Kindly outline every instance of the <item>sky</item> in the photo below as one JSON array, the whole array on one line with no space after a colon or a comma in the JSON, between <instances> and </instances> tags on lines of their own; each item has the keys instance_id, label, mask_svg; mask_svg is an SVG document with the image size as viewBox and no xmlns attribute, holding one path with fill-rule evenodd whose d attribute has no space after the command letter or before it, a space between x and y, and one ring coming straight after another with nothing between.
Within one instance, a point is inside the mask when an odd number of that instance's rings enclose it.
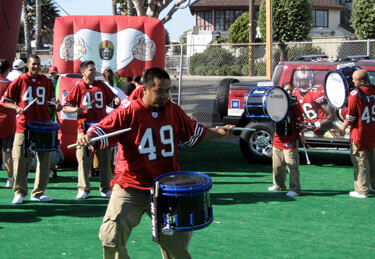
<instances>
[{"instance_id":1,"label":"sky","mask_svg":"<svg viewBox=\"0 0 375 259\"><path fill-rule=\"evenodd\" d=\"M111 15L112 13L111 5L112 1L110 0L55 0L55 2L62 7L59 14L62 16L66 16L67 14L72 15ZM190 13L189 7L184 9L181 9L174 13L171 20L165 24L165 29L169 32L170 40L178 42L180 37L183 33L185 31L193 28L194 22L193 16ZM165 15L166 11L163 11L160 18L161 18ZM171 9L169 7L167 10ZM174 0L173 3L176 1Z\"/></svg>"}]
</instances>

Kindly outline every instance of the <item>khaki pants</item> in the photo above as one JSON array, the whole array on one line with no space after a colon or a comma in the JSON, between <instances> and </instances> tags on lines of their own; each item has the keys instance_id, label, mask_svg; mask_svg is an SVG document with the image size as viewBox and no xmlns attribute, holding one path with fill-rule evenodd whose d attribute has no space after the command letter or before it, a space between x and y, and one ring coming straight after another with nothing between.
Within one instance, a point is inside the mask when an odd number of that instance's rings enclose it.
<instances>
[{"instance_id":1,"label":"khaki pants","mask_svg":"<svg viewBox=\"0 0 375 259\"><path fill-rule=\"evenodd\" d=\"M285 186L286 178L286 166L288 167L290 175L289 176L289 189L299 194L301 190L300 182L299 163L299 158L298 149L294 148L289 150L284 150L273 147L272 161L273 169L273 184L278 188L282 190L286 190L286 184Z\"/></svg>"},{"instance_id":2,"label":"khaki pants","mask_svg":"<svg viewBox=\"0 0 375 259\"><path fill-rule=\"evenodd\" d=\"M91 188L89 179L90 171L92 167L92 152L90 148L81 146L77 147L76 155L78 163L78 190L83 190L89 193ZM110 182L112 178L112 170L110 165L111 159L111 151L109 146L107 148L99 150L96 153L98 160L100 179L101 180L100 187L100 191L105 193L110 190ZM82 137L85 133L78 133L78 138Z\"/></svg>"},{"instance_id":3,"label":"khaki pants","mask_svg":"<svg viewBox=\"0 0 375 259\"><path fill-rule=\"evenodd\" d=\"M351 160L353 164L354 170L354 187L356 192L363 195L367 195L369 191L370 183L372 187L375 187L375 149L367 151L359 151L356 145L353 142L351 145Z\"/></svg>"},{"instance_id":4,"label":"khaki pants","mask_svg":"<svg viewBox=\"0 0 375 259\"><path fill-rule=\"evenodd\" d=\"M27 179L29 171L32 161L32 154L29 148L25 151L24 145L25 145L25 133L16 133L15 136L12 153L13 159L13 166L15 181L13 189L15 194L25 196L28 194ZM36 197L43 195L47 187L49 179L50 167L50 152L36 152L37 162L36 172L34 186L31 196Z\"/></svg>"},{"instance_id":5,"label":"khaki pants","mask_svg":"<svg viewBox=\"0 0 375 259\"><path fill-rule=\"evenodd\" d=\"M117 184L114 187L99 234L104 250L104 259L115 258L126 259L130 258L127 253L126 244L133 228L139 224L144 213L147 213L150 217L150 203L151 201L150 192L131 188L123 189ZM173 235L168 235L160 234L160 247L163 258L188 259L191 257L188 251L188 245L192 236L192 232L174 232ZM150 228L150 235L149 239L151 239L151 225Z\"/></svg>"}]
</instances>

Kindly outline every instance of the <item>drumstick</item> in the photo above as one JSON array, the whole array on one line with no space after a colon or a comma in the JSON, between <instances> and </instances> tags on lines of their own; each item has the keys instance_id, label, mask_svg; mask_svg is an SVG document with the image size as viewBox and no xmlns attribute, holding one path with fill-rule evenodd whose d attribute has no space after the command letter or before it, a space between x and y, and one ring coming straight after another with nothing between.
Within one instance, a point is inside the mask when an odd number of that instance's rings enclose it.
<instances>
[{"instance_id":1,"label":"drumstick","mask_svg":"<svg viewBox=\"0 0 375 259\"><path fill-rule=\"evenodd\" d=\"M33 103L37 101L37 98L34 98L23 110L24 113ZM21 114L17 114L16 117L17 117Z\"/></svg>"},{"instance_id":2,"label":"drumstick","mask_svg":"<svg viewBox=\"0 0 375 259\"><path fill-rule=\"evenodd\" d=\"M306 158L307 164L310 165L311 164L307 151L306 147L303 143L303 146Z\"/></svg>"},{"instance_id":3,"label":"drumstick","mask_svg":"<svg viewBox=\"0 0 375 259\"><path fill-rule=\"evenodd\" d=\"M93 143L104 138L107 138L124 133L131 130L131 128L128 128L120 130L110 133L100 136L90 139L90 143ZM68 149L71 149L80 145L81 144L76 143L67 146Z\"/></svg>"},{"instance_id":4,"label":"drumstick","mask_svg":"<svg viewBox=\"0 0 375 259\"><path fill-rule=\"evenodd\" d=\"M252 128L242 127L234 127L233 130L244 131L254 131L256 130ZM216 126L216 129L223 129L226 127L222 126Z\"/></svg>"}]
</instances>

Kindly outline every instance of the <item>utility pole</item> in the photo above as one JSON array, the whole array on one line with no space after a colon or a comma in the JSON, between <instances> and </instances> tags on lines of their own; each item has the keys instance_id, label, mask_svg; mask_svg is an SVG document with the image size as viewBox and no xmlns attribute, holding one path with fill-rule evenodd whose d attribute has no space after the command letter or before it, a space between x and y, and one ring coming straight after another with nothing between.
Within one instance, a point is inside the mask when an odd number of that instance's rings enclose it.
<instances>
[{"instance_id":1,"label":"utility pole","mask_svg":"<svg viewBox=\"0 0 375 259\"><path fill-rule=\"evenodd\" d=\"M266 74L267 80L271 80L272 78L272 44L273 40L272 35L272 0L266 0Z\"/></svg>"},{"instance_id":2,"label":"utility pole","mask_svg":"<svg viewBox=\"0 0 375 259\"><path fill-rule=\"evenodd\" d=\"M249 0L249 40L248 59L248 66L249 64L248 70L248 74L249 76L253 76L254 74L254 67L253 52L253 48L252 44L254 41L253 37L254 33L253 32L254 28L253 27L253 7L254 2L253 0Z\"/></svg>"}]
</instances>

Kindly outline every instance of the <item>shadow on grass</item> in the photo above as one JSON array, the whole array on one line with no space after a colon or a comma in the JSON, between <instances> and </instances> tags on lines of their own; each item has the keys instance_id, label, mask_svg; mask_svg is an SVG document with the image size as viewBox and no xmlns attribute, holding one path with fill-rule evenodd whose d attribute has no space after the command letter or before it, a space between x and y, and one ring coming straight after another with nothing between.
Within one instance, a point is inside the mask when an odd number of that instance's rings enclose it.
<instances>
[{"instance_id":1,"label":"shadow on grass","mask_svg":"<svg viewBox=\"0 0 375 259\"><path fill-rule=\"evenodd\" d=\"M104 216L108 200L94 200L88 199L83 201L71 200L53 200L52 202L41 204L35 204L35 202L24 201L24 203L19 205L2 205L0 209L0 222L21 223L29 223L41 221L43 217L67 216L70 217L100 217Z\"/></svg>"}]
</instances>

